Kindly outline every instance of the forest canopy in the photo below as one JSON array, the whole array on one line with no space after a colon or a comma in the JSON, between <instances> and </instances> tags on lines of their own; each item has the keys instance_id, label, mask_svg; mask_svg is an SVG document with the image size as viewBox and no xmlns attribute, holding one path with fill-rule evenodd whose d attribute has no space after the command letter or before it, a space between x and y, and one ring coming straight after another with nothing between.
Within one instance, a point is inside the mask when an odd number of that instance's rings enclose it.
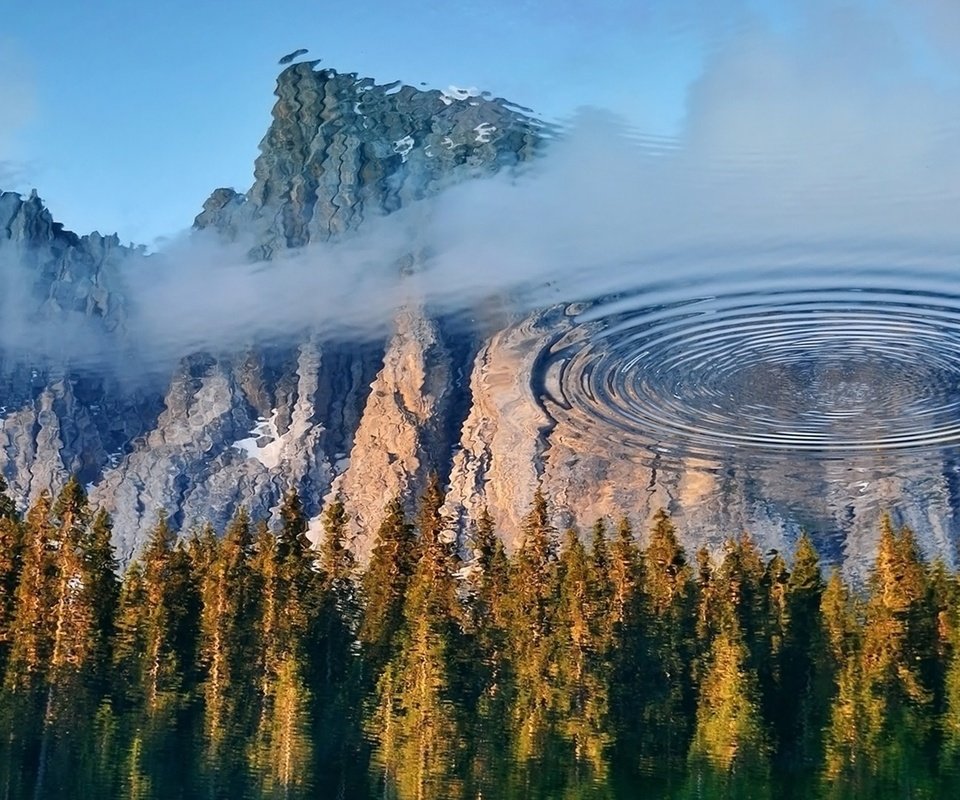
<instances>
[{"instance_id":1,"label":"forest canopy","mask_svg":"<svg viewBox=\"0 0 960 800\"><path fill-rule=\"evenodd\" d=\"M960 787L960 593L956 575L941 562L925 563L912 532L883 520L869 585L853 590L836 571L825 576L809 537L801 537L789 562L778 552L762 554L747 534L730 537L720 558L684 552L669 514L661 511L641 538L627 520L598 520L588 532L553 530L548 500L540 492L532 499L518 550L508 555L490 516L483 512L464 543L449 534L435 477L407 515L407 498L396 497L383 511L369 563L360 570L350 551L344 505L335 497L324 508L322 540L311 545L301 499L289 493L274 528L240 510L224 532L208 526L179 536L161 514L141 555L120 576L107 513L91 509L80 482L72 480L55 496L44 492L21 519L0 478L0 794L6 797L269 797L504 798L945 796Z\"/></svg>"}]
</instances>

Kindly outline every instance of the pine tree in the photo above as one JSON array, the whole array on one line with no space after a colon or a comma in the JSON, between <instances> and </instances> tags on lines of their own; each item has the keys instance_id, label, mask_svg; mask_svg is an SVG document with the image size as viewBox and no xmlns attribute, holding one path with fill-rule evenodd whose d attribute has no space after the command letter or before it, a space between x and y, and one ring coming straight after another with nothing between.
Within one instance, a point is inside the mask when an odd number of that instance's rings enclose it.
<instances>
[{"instance_id":1,"label":"pine tree","mask_svg":"<svg viewBox=\"0 0 960 800\"><path fill-rule=\"evenodd\" d=\"M321 636L324 643L324 653L321 680L330 687L342 681L351 660L350 652L353 627L357 620L358 608L354 578L356 564L353 554L347 545L347 519L342 498L338 495L326 505L322 519L324 532L320 547L321 581L320 589L322 598L319 613Z\"/></svg>"},{"instance_id":2,"label":"pine tree","mask_svg":"<svg viewBox=\"0 0 960 800\"><path fill-rule=\"evenodd\" d=\"M616 535L610 547L610 574L612 591L609 628L612 636L611 653L610 703L612 715L612 725L617 732L617 738L613 744L616 762L632 769L645 760L644 749L647 733L644 715L647 699L645 678L649 667L647 631L647 617L642 595L643 575L642 557L629 520L624 516L618 525Z\"/></svg>"},{"instance_id":3,"label":"pine tree","mask_svg":"<svg viewBox=\"0 0 960 800\"><path fill-rule=\"evenodd\" d=\"M55 604L56 548L55 530L51 522L51 498L44 491L29 510L25 522L21 569L15 597L15 615L8 630L11 643L4 685L11 692L21 692L39 688L46 674L53 646L53 635L48 610Z\"/></svg>"},{"instance_id":4,"label":"pine tree","mask_svg":"<svg viewBox=\"0 0 960 800\"><path fill-rule=\"evenodd\" d=\"M280 526L275 535L263 524L256 535L256 551L252 564L256 583L260 594L255 626L260 655L257 667L258 704L256 732L250 748L250 758L258 768L264 758L280 776L280 786L289 789L289 759L294 757L292 731L287 729L285 715L293 714L297 721L296 730L312 724L311 702L305 693L303 705L292 706L294 687L308 684L310 671L309 658L315 652L319 611L322 605L321 577L314 564L316 555L306 537L307 523L300 498L295 491L289 491L280 506Z\"/></svg>"},{"instance_id":5,"label":"pine tree","mask_svg":"<svg viewBox=\"0 0 960 800\"><path fill-rule=\"evenodd\" d=\"M644 553L644 562L646 566L643 589L652 612L659 617L665 614L674 606L676 600L687 592L690 576L685 555L678 541L675 528L667 513L661 508L655 515L648 545Z\"/></svg>"},{"instance_id":6,"label":"pine tree","mask_svg":"<svg viewBox=\"0 0 960 800\"><path fill-rule=\"evenodd\" d=\"M97 668L96 680L100 684L107 679L103 673L109 665L119 599L120 583L118 576L119 567L112 542L113 532L112 520L106 510L100 508L94 515L92 522L84 533L83 546L86 568L86 584L87 594L95 615L94 626L97 638L92 648L93 662Z\"/></svg>"},{"instance_id":7,"label":"pine tree","mask_svg":"<svg viewBox=\"0 0 960 800\"><path fill-rule=\"evenodd\" d=\"M804 534L798 539L792 570L787 579L782 607L785 619L782 647L778 649L779 675L777 694L780 700L776 714L771 715L776 726L780 754L784 763L793 765L810 775L822 756L822 732L828 721L826 716L834 680L828 641L821 614L825 586L821 573L819 557L808 536Z\"/></svg>"},{"instance_id":8,"label":"pine tree","mask_svg":"<svg viewBox=\"0 0 960 800\"><path fill-rule=\"evenodd\" d=\"M7 492L7 484L0 473L0 682L2 682L11 643L10 628L15 612L15 597L22 564L23 533L14 502Z\"/></svg>"},{"instance_id":9,"label":"pine tree","mask_svg":"<svg viewBox=\"0 0 960 800\"><path fill-rule=\"evenodd\" d=\"M500 538L496 533L493 520L487 508L483 508L471 532L469 539L474 558L468 579L468 585L470 590L471 626L477 632L480 652L497 658L502 654L504 629L508 621L504 604L508 595L509 565L507 555Z\"/></svg>"},{"instance_id":10,"label":"pine tree","mask_svg":"<svg viewBox=\"0 0 960 800\"><path fill-rule=\"evenodd\" d=\"M835 568L827 583L821 599L821 619L826 638L827 668L834 679L834 689L832 701L827 711L829 723L824 733L825 747L823 773L825 786L842 787L858 793L867 789L865 782L873 755L868 738L868 721L866 717L866 699L861 669L861 632L856 601Z\"/></svg>"},{"instance_id":11,"label":"pine tree","mask_svg":"<svg viewBox=\"0 0 960 800\"><path fill-rule=\"evenodd\" d=\"M15 599L22 566L22 555L24 533L13 501L6 492L7 486L0 474L0 683L2 683L11 644L11 627L15 614Z\"/></svg>"},{"instance_id":12,"label":"pine tree","mask_svg":"<svg viewBox=\"0 0 960 800\"><path fill-rule=\"evenodd\" d=\"M734 617L713 640L708 667L700 688L695 730L689 753L690 784L697 787L696 796L762 797L769 794L770 747L762 719L759 684L755 672L749 667L749 655Z\"/></svg>"},{"instance_id":13,"label":"pine tree","mask_svg":"<svg viewBox=\"0 0 960 800\"><path fill-rule=\"evenodd\" d=\"M111 532L108 516L99 513L92 526L86 494L76 478L71 478L63 488L53 508L57 545L55 559L56 583L53 613L54 638L50 664L55 680L71 683L70 677L95 672L106 656L116 596L115 562L110 543Z\"/></svg>"},{"instance_id":14,"label":"pine tree","mask_svg":"<svg viewBox=\"0 0 960 800\"><path fill-rule=\"evenodd\" d=\"M929 673L925 668L936 652L936 635L927 604L929 592L927 571L911 531L905 527L895 533L888 517L882 524L877 558L870 582L870 596L867 604L862 653L862 676L868 702L865 711L870 749L875 754L878 777L892 792L907 789L930 772L927 757L932 732L930 715L934 697L933 688L925 680Z\"/></svg>"},{"instance_id":15,"label":"pine tree","mask_svg":"<svg viewBox=\"0 0 960 800\"><path fill-rule=\"evenodd\" d=\"M281 525L277 534L278 544L278 555L280 562L293 562L300 564L306 560L305 555L310 549L310 543L306 536L308 525L300 496L295 490L290 490L285 495L279 511Z\"/></svg>"},{"instance_id":16,"label":"pine tree","mask_svg":"<svg viewBox=\"0 0 960 800\"><path fill-rule=\"evenodd\" d=\"M521 526L522 538L520 547L511 561L508 612L511 622L508 632L509 661L512 680L511 717L516 762L531 767L533 758L543 759L556 754L556 749L549 739L552 730L549 716L554 700L550 682L552 639L551 634L554 623L557 589L557 547L545 496L539 489Z\"/></svg>"},{"instance_id":17,"label":"pine tree","mask_svg":"<svg viewBox=\"0 0 960 800\"><path fill-rule=\"evenodd\" d=\"M118 674L130 681L123 688L129 700L143 703L149 715L173 711L192 688L198 662L196 648L197 626L200 605L189 556L184 549L175 545L175 537L165 514L160 512L140 561L128 571L122 588L118 618L118 632L115 658Z\"/></svg>"},{"instance_id":18,"label":"pine tree","mask_svg":"<svg viewBox=\"0 0 960 800\"><path fill-rule=\"evenodd\" d=\"M939 716L946 710L946 676L953 653L960 608L960 588L956 578L942 558L938 557L929 569L926 611L933 648L923 666L923 681L931 688L933 713Z\"/></svg>"},{"instance_id":19,"label":"pine tree","mask_svg":"<svg viewBox=\"0 0 960 800\"><path fill-rule=\"evenodd\" d=\"M325 783L317 786L317 792L345 797L350 774L357 772L356 752L361 749L362 728L356 720L356 710L363 702L358 659L354 647L359 610L355 579L356 563L347 541L348 520L342 498L338 494L326 504L322 514L323 533L319 548L319 601L316 624L317 640L311 653L309 673L313 689L316 726L327 734L316 739L316 763L324 765L316 775Z\"/></svg>"},{"instance_id":20,"label":"pine tree","mask_svg":"<svg viewBox=\"0 0 960 800\"><path fill-rule=\"evenodd\" d=\"M304 677L304 666L297 653L285 652L277 666L269 706L259 725L256 737L251 744L250 757L259 786L260 795L266 797L290 797L292 792L304 797L310 796L314 778L312 770L313 728L310 712L311 693Z\"/></svg>"},{"instance_id":21,"label":"pine tree","mask_svg":"<svg viewBox=\"0 0 960 800\"><path fill-rule=\"evenodd\" d=\"M725 556L715 577L718 595L719 624L723 627L729 627L735 617L736 625L743 635L743 642L747 649L750 667L756 671L761 681L761 690L765 695L769 687L764 679L770 656L770 645L767 628L767 614L766 593L763 586L765 569L761 555L752 538L745 534L727 542Z\"/></svg>"},{"instance_id":22,"label":"pine tree","mask_svg":"<svg viewBox=\"0 0 960 800\"><path fill-rule=\"evenodd\" d=\"M45 497L31 511L29 525L33 541L22 583L24 603L16 625L31 626L29 633L20 627L18 635L26 635L23 651L16 648L8 685L12 691L27 690L43 701L36 708L39 744L34 793L42 794L50 775L78 773L78 757L92 743L85 723L93 717L103 688L99 680L104 671L112 625L115 578L108 521L101 517L93 528L85 492L76 478L69 479L52 507ZM35 604L36 597L42 598L43 606ZM54 743L52 731L59 732Z\"/></svg>"},{"instance_id":23,"label":"pine tree","mask_svg":"<svg viewBox=\"0 0 960 800\"><path fill-rule=\"evenodd\" d=\"M729 616L729 599L724 597L724 587L710 553L703 545L696 554L697 572L696 582L695 651L692 666L693 684L698 685L703 679L713 640L717 636L724 617Z\"/></svg>"},{"instance_id":24,"label":"pine tree","mask_svg":"<svg viewBox=\"0 0 960 800\"><path fill-rule=\"evenodd\" d=\"M240 507L229 524L221 542L204 537L203 551L213 550L200 560L208 562L200 577L200 596L202 603L200 623L200 657L205 669L205 679L203 685L206 739L208 743L210 763L218 765L238 748L224 747L232 733L246 729L245 711L249 710L253 699L247 691L255 676L251 668L256 650L253 638L255 621L252 613L256 600L256 589L250 564L253 542L250 518L245 508Z\"/></svg>"},{"instance_id":25,"label":"pine tree","mask_svg":"<svg viewBox=\"0 0 960 800\"><path fill-rule=\"evenodd\" d=\"M832 658L831 667L835 673L859 647L860 629L858 618L858 606L838 570L834 569L831 573L821 599L820 609L822 622L827 639L828 652Z\"/></svg>"},{"instance_id":26,"label":"pine tree","mask_svg":"<svg viewBox=\"0 0 960 800\"><path fill-rule=\"evenodd\" d=\"M364 604L359 631L359 638L364 650L364 661L372 670L371 677L375 678L394 652L396 636L401 627L403 608L408 586L416 564L417 546L414 527L407 521L401 498L397 497L389 503L385 510L384 518L378 529L370 563L362 581Z\"/></svg>"},{"instance_id":27,"label":"pine tree","mask_svg":"<svg viewBox=\"0 0 960 800\"><path fill-rule=\"evenodd\" d=\"M595 629L595 646L608 655L614 646L615 638L619 634L616 604L617 587L613 573L613 564L605 521L601 518L596 521L591 532L591 544L589 562L591 613L594 619Z\"/></svg>"},{"instance_id":28,"label":"pine tree","mask_svg":"<svg viewBox=\"0 0 960 800\"><path fill-rule=\"evenodd\" d=\"M260 651L260 665L261 703L269 704L273 686L278 678L280 665L289 658L303 665L305 651L314 634L320 602L321 576L314 567L315 554L306 536L307 524L300 499L296 492L290 491L285 496L280 509L280 526L274 535L266 525L261 525L257 533L253 567L260 594L256 628Z\"/></svg>"},{"instance_id":29,"label":"pine tree","mask_svg":"<svg viewBox=\"0 0 960 800\"><path fill-rule=\"evenodd\" d=\"M19 521L19 517L14 500L9 494L7 483L2 474L0 474L0 519L7 519L15 522Z\"/></svg>"},{"instance_id":30,"label":"pine tree","mask_svg":"<svg viewBox=\"0 0 960 800\"><path fill-rule=\"evenodd\" d=\"M767 639L766 650L769 654L769 661L765 673L768 698L779 693L782 679L780 668L785 640L787 633L788 617L787 598L790 573L785 558L777 551L772 551L766 564L761 584L763 615L761 622L763 629L762 635ZM765 712L770 709L765 705Z\"/></svg>"},{"instance_id":31,"label":"pine tree","mask_svg":"<svg viewBox=\"0 0 960 800\"><path fill-rule=\"evenodd\" d=\"M463 651L461 612L453 575L459 566L452 543L442 535L446 525L441 512L443 497L436 475L432 476L418 506L419 557L403 598L402 618L392 656L378 683L371 727L374 732L390 731L390 737L384 737L373 757L386 793L395 790L400 797L422 797L427 792L436 797L458 796L461 790L460 759L464 756L461 708L456 701L462 698L460 683L464 671L458 668L458 657Z\"/></svg>"},{"instance_id":32,"label":"pine tree","mask_svg":"<svg viewBox=\"0 0 960 800\"><path fill-rule=\"evenodd\" d=\"M530 644L536 645L549 634L550 611L555 584L557 552L555 533L550 524L546 498L538 488L535 494L530 510L521 523L521 544L514 560L511 578L511 596L518 622L526 628Z\"/></svg>"},{"instance_id":33,"label":"pine tree","mask_svg":"<svg viewBox=\"0 0 960 800\"><path fill-rule=\"evenodd\" d=\"M469 672L475 683L476 707L471 735L473 749L468 796L492 796L504 788L509 757L509 743L503 734L504 720L508 717L510 675L506 658L507 634L511 621L508 611L509 563L505 550L488 510L483 508L472 528L469 540L473 560L467 573L469 627L472 634L473 665Z\"/></svg>"},{"instance_id":34,"label":"pine tree","mask_svg":"<svg viewBox=\"0 0 960 800\"><path fill-rule=\"evenodd\" d=\"M139 706L143 699L143 689L145 685L145 662L141 655L146 649L146 596L142 563L135 561L126 568L120 589L112 661L115 694L124 705Z\"/></svg>"},{"instance_id":35,"label":"pine tree","mask_svg":"<svg viewBox=\"0 0 960 800\"><path fill-rule=\"evenodd\" d=\"M643 730L640 745L640 758L656 760L682 758L688 748L689 736L688 723L694 708L693 683L690 671L695 638L695 596L692 575L670 517L662 510L655 515L648 545L643 554L643 571L638 613L642 624L638 679L646 692L642 708Z\"/></svg>"},{"instance_id":36,"label":"pine tree","mask_svg":"<svg viewBox=\"0 0 960 800\"><path fill-rule=\"evenodd\" d=\"M614 626L622 626L626 619L628 610L633 602L635 592L640 579L640 555L629 520L624 516L618 525L616 537L610 549L610 577L612 585L612 599L611 606L612 622Z\"/></svg>"},{"instance_id":37,"label":"pine tree","mask_svg":"<svg viewBox=\"0 0 960 800\"><path fill-rule=\"evenodd\" d=\"M253 557L251 563L257 594L257 601L252 611L256 616L254 637L257 649L254 668L258 685L259 701L261 705L269 695L273 677L278 669L281 658L279 629L283 610L281 593L279 589L279 561L277 553L277 538L264 520L256 526Z\"/></svg>"},{"instance_id":38,"label":"pine tree","mask_svg":"<svg viewBox=\"0 0 960 800\"><path fill-rule=\"evenodd\" d=\"M954 599L952 617L943 625L950 640L950 646L945 657L946 671L944 683L944 707L941 717L942 737L941 772L957 774L960 769L960 626L956 617L960 608Z\"/></svg>"},{"instance_id":39,"label":"pine tree","mask_svg":"<svg viewBox=\"0 0 960 800\"><path fill-rule=\"evenodd\" d=\"M348 520L342 496L338 493L325 507L322 515L323 535L319 550L320 563L322 568L324 589L332 593L341 607L340 614L349 619L350 609L354 601L354 593L353 580L356 569L356 561L348 545L347 536Z\"/></svg>"},{"instance_id":40,"label":"pine tree","mask_svg":"<svg viewBox=\"0 0 960 800\"><path fill-rule=\"evenodd\" d=\"M609 715L609 664L603 634L604 610L597 605L596 574L575 529L566 532L564 546L559 557L556 622L552 630L553 642L550 672L555 686L552 714L559 720L559 733L570 748L571 757L563 759L570 772L569 785L588 785L605 782L609 775L608 753L612 740ZM594 529L594 543L600 542L600 557L603 564L603 531Z\"/></svg>"}]
</instances>

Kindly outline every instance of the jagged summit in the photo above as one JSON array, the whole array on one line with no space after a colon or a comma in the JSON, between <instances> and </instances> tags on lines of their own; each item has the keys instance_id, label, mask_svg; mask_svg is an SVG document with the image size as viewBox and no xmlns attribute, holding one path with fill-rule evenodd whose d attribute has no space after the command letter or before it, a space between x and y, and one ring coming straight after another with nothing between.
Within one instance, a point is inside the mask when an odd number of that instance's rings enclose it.
<instances>
[{"instance_id":1,"label":"jagged summit","mask_svg":"<svg viewBox=\"0 0 960 800\"><path fill-rule=\"evenodd\" d=\"M388 213L463 179L515 165L533 155L542 143L540 122L500 99L420 89L398 83L378 84L372 79L317 66L316 60L289 65L278 76L272 123L261 143L253 186L244 194L225 188L215 190L194 222L197 228L214 228L230 240L241 230L259 240L253 257L268 258L279 248L291 248L331 238L358 226L371 213Z\"/></svg>"},{"instance_id":2,"label":"jagged summit","mask_svg":"<svg viewBox=\"0 0 960 800\"><path fill-rule=\"evenodd\" d=\"M469 371L475 345L464 340L449 341L438 322L410 309L397 324L397 334L381 344L331 344L311 338L285 347L246 348L232 356L185 358L161 393L131 392L113 383L72 372L12 369L0 358L0 469L23 505L48 485L60 485L74 471L88 484L94 500L113 512L120 551L127 558L135 551L161 509L183 530L206 518L222 526L242 499L255 516L268 516L290 485L301 491L308 512L315 515L334 482L344 487L357 525L371 524L388 495L417 486L434 464L448 464L466 407L465 389L455 376ZM389 213L454 183L516 165L534 154L540 145L538 122L502 101L390 84L318 67L315 60L288 65L278 76L273 120L261 144L253 185L245 192L224 188L213 191L195 222L196 229L213 231L224 240L254 240L251 259L269 259L278 251L332 238L362 225L366 215ZM81 311L94 325L107 318L114 330L122 327L121 262L133 254L113 237L79 237L62 229L38 199L0 195L0 253L37 268L36 302Z\"/></svg>"},{"instance_id":3,"label":"jagged summit","mask_svg":"<svg viewBox=\"0 0 960 800\"><path fill-rule=\"evenodd\" d=\"M0 353L0 469L22 506L78 473L95 502L114 514L118 551L127 560L138 550L161 510L184 532L206 520L222 528L242 501L253 517L270 518L287 488L297 488L315 527L325 496L342 491L359 554L367 553L384 506L397 495L415 496L435 469L448 489L443 513L460 539L485 508L509 545L520 537L520 524L536 488L551 496L557 527L631 513L640 531L660 507L688 511L677 523L689 551L748 527L762 545L789 552L800 526L784 499L795 476L775 471L751 476L676 470L669 474L636 463L566 420L549 398L542 358L574 324L565 309L545 309L521 319L503 320L499 331L467 331L412 306L400 312L383 341L332 342L306 330L298 342L236 347L236 352L190 353L150 387L71 367L71 359L48 367L7 349ZM257 261L359 229L367 219L412 205L455 184L515 168L544 151L553 131L519 106L473 91L428 89L375 81L305 61L288 65L278 76L272 121L262 141L251 188L214 190L194 222L199 237L252 244L249 257ZM96 330L100 347L122 346L126 313L123 276L143 254L120 245L117 237L79 236L58 225L38 197L1 193L0 198L0 331L9 337L11 319L23 320L20 343L45 334L51 320L71 319L70 335L57 339L82 349ZM824 517L836 514L834 531L852 529L892 492L909 493L907 481L892 488L879 483L847 510L825 500ZM950 551L958 536L939 522L954 518L949 508L929 508L911 522L928 553ZM865 563L874 539L831 536L818 543L824 556ZM284 309L264 307L263 314L282 314Z\"/></svg>"}]
</instances>

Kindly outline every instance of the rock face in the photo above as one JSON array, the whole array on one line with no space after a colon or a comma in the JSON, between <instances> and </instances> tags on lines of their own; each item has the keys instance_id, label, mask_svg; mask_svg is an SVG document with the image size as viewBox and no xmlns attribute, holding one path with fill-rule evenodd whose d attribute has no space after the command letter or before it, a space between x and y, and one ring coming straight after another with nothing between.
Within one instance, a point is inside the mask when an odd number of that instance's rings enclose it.
<instances>
[{"instance_id":1,"label":"rock face","mask_svg":"<svg viewBox=\"0 0 960 800\"><path fill-rule=\"evenodd\" d=\"M112 512L121 556L133 556L162 509L184 532L206 518L221 528L242 500L255 516L270 517L287 488L297 488L310 515L318 515L324 498L334 487L344 493L359 533L376 526L379 512L396 493L416 493L432 469L446 473L468 400L462 379L477 346L470 334L450 329L423 308L408 308L397 317L394 333L381 344L342 344L308 339L268 348L253 346L230 357L195 354L185 357L166 385L132 391L77 367L73 353L49 368L37 369L31 359L4 357L0 387L0 468L23 504L76 471L90 486L92 499ZM253 185L246 194L224 188L212 192L194 226L227 242L251 242L250 259L267 262L281 251L343 236L372 216L386 215L460 181L511 168L534 155L542 144L541 125L503 101L462 93L425 91L316 68L312 62L290 65L279 75L272 123L262 143ZM7 281L29 294L36 318L77 317L84 330L97 330L97 346L108 349L123 338L124 314L121 273L126 261L146 257L97 234L80 238L58 226L38 199L0 195L0 256L18 268ZM356 547L365 553L367 538L360 536ZM29 275L33 285L24 288L22 275Z\"/></svg>"},{"instance_id":2,"label":"rock face","mask_svg":"<svg viewBox=\"0 0 960 800\"><path fill-rule=\"evenodd\" d=\"M518 544L522 519L538 487L552 500L556 528L629 513L640 532L659 507L683 514L679 528L690 551L749 529L765 546L788 551L805 522L828 520L819 544L828 557L860 568L871 554L876 537L857 521L872 521L877 506L922 487L923 496L943 498L924 515L909 517L927 551L955 560L954 493L943 464L918 464L916 476L892 475L870 483L854 501L835 495L827 464L798 477L795 467L749 471L735 461L663 470L589 437L554 397L543 357L574 323L566 309L553 308L477 330L413 305L398 313L391 334L378 343L330 342L310 333L279 345L241 344L233 354L186 353L171 375L123 382L102 361L110 352L124 358L124 270L149 267L145 253L98 234L80 237L62 229L36 197L0 194L0 379L0 469L23 506L76 472L88 484L94 501L112 511L121 557L129 560L143 542L161 509L185 533L205 519L222 528L242 501L255 517L270 518L287 488L297 488L314 520L331 493L341 492L351 517L358 555L367 556L384 505L396 495L415 496L434 469L448 488L445 510L452 530L464 545L472 521L487 508L510 548ZM278 77L277 100L249 192L220 187L211 194L195 221L196 234L248 247L250 260L267 262L287 250L347 236L370 220L411 206L455 183L518 167L547 147L551 133L516 106L486 96L385 85L304 62L287 67ZM798 479L825 488L814 504L797 509L789 489ZM413 252L396 270L417 270L418 256Z\"/></svg>"},{"instance_id":3,"label":"rock face","mask_svg":"<svg viewBox=\"0 0 960 800\"><path fill-rule=\"evenodd\" d=\"M23 503L31 501L43 488L60 483L66 474L77 473L85 480L94 480L112 456L152 424L157 406L149 396L123 391L84 359L91 352L104 350L105 343L122 330L125 317L122 295L116 291L121 271L143 255L139 251L121 246L116 236L77 236L56 223L35 193L26 199L12 193L0 193L0 324L7 349L0 353L0 468ZM72 370L46 357L53 344L85 367Z\"/></svg>"},{"instance_id":4,"label":"rock face","mask_svg":"<svg viewBox=\"0 0 960 800\"><path fill-rule=\"evenodd\" d=\"M241 234L255 238L254 258L265 259L285 248L295 248L341 235L359 226L365 218L391 212L464 179L516 165L536 153L541 140L539 123L502 101L470 96L457 98L436 90L424 91L397 84L376 85L372 79L315 67L317 62L304 62L290 66L279 75L272 123L261 144L261 154L255 162L255 183L244 196L231 189L217 189L194 222L197 229L213 228L231 240Z\"/></svg>"}]
</instances>

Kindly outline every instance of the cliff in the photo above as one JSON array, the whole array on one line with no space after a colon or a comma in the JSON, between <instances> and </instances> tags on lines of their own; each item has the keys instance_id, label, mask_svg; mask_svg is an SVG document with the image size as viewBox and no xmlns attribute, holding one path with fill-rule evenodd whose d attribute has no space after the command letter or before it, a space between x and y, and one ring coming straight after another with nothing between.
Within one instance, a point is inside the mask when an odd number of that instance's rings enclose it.
<instances>
[{"instance_id":1,"label":"cliff","mask_svg":"<svg viewBox=\"0 0 960 800\"><path fill-rule=\"evenodd\" d=\"M887 474L866 458L848 467L872 478L855 498L840 497L834 464L780 459L758 466L733 451L721 461L660 465L585 427L556 384L551 352L576 323L573 308L546 308L521 318L451 317L413 301L399 311L386 337L351 341L305 330L287 340L238 342L231 353L185 352L171 371L134 380L110 364L127 357L125 275L155 267L141 250L121 246L116 237L77 236L58 225L38 198L0 195L0 469L23 506L74 472L88 485L93 501L112 511L120 554L128 560L142 544L161 509L185 533L205 519L222 528L242 501L255 517L271 517L288 487L299 490L315 531L324 500L337 490L344 495L360 557L366 556L384 504L399 493L414 498L434 469L448 489L445 509L452 532L465 547L471 522L487 507L509 547L517 545L521 521L538 487L550 497L558 528L629 514L640 532L661 506L679 515L679 528L689 552L749 529L765 547L789 550L803 526L812 530L827 558L861 568L873 548L876 510L903 497L924 497L903 519L915 526L925 549L953 561L956 545L948 465L927 459L908 474ZM553 132L519 107L487 96L387 85L306 62L289 66L278 78L272 124L263 140L249 191L219 188L203 204L192 234L242 248L265 269L283 253L348 237L371 221L410 208L458 183L518 169L548 149ZM420 253L412 252L386 267L402 274L420 270Z\"/></svg>"},{"instance_id":2,"label":"cliff","mask_svg":"<svg viewBox=\"0 0 960 800\"><path fill-rule=\"evenodd\" d=\"M309 514L317 515L334 482L345 494L359 531L375 524L380 509L396 492L417 491L431 469L446 470L468 400L457 376L466 370L477 345L474 334L433 318L427 309L410 307L397 316L394 332L382 342L323 341L306 330L302 340L264 346L252 341L231 355L187 354L163 386L153 381L123 385L70 353L49 368L38 369L31 353L4 354L0 413L0 468L24 505L44 487L60 485L70 473L80 473L94 501L112 512L122 556L132 556L162 509L184 531L206 519L221 527L243 500L255 516L269 516L288 487L300 491ZM540 123L502 100L387 85L304 62L287 67L278 78L272 124L262 142L253 185L245 194L226 188L214 190L194 223L195 235L214 236L225 243L250 241L249 260L268 262L283 251L347 236L371 216L383 216L437 193L452 184L512 168L534 155L542 143ZM59 227L38 199L5 194L0 198L1 253L19 269L13 280L21 289L25 273L34 277L28 301L33 319L49 322L51 315L83 317L82 329L99 331L90 348L108 350L122 345L124 332L123 263L148 257L97 234L81 238ZM395 269L411 269L415 254Z\"/></svg>"}]
</instances>

